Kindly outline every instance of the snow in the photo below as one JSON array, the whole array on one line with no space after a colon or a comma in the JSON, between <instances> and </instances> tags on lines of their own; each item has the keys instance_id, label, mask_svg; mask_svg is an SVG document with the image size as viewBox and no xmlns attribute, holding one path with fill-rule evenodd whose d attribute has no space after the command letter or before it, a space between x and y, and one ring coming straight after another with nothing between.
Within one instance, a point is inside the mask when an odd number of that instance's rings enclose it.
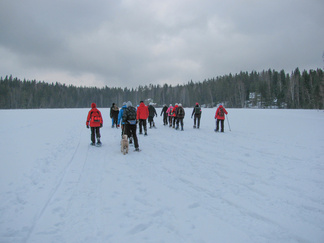
<instances>
[{"instance_id":1,"label":"snow","mask_svg":"<svg viewBox=\"0 0 324 243\"><path fill-rule=\"evenodd\" d=\"M186 108L185 131L178 131L162 125L162 116L155 117L157 129L148 129L148 136L138 135L141 152L134 152L132 147L128 156L120 152L120 129L112 128L108 108L101 108L105 125L101 130L103 147L90 146L90 132L84 124L89 109L0 110L1 121L0 160L0 243L15 242L37 243L50 242L69 243L92 242L126 243L159 242L173 243L232 242L324 242L324 112L313 110L281 110L227 109L231 132L225 120L225 133L215 133L214 109L203 109L200 129L192 129L191 108ZM162 109L156 109L159 115Z\"/></svg>"}]
</instances>

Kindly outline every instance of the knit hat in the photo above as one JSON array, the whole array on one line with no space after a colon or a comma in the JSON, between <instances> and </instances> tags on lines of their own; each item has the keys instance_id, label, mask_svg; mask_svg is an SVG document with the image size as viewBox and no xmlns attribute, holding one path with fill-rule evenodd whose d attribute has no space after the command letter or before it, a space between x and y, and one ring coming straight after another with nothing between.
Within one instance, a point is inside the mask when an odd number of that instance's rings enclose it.
<instances>
[{"instance_id":1,"label":"knit hat","mask_svg":"<svg viewBox=\"0 0 324 243\"><path fill-rule=\"evenodd\" d=\"M132 106L132 102L130 101L129 100L126 104L127 108L128 107Z\"/></svg>"},{"instance_id":2,"label":"knit hat","mask_svg":"<svg viewBox=\"0 0 324 243\"><path fill-rule=\"evenodd\" d=\"M92 103L91 106L91 108L96 108L96 104L94 103Z\"/></svg>"}]
</instances>

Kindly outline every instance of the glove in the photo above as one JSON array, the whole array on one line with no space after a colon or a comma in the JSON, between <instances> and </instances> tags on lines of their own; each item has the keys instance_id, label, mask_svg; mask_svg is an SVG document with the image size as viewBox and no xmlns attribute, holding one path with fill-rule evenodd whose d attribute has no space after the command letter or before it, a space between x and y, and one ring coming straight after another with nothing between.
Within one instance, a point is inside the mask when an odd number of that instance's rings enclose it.
<instances>
[{"instance_id":1,"label":"glove","mask_svg":"<svg viewBox=\"0 0 324 243\"><path fill-rule=\"evenodd\" d=\"M100 124L100 128L104 127L103 126L103 124Z\"/></svg>"},{"instance_id":2,"label":"glove","mask_svg":"<svg viewBox=\"0 0 324 243\"><path fill-rule=\"evenodd\" d=\"M89 130L89 125L87 125L86 126Z\"/></svg>"}]
</instances>

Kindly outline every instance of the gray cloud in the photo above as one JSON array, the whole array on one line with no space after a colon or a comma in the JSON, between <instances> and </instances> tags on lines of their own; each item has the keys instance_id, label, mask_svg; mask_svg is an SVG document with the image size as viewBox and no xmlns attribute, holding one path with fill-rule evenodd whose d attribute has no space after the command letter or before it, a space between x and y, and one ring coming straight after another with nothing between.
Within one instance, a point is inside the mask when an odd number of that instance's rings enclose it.
<instances>
[{"instance_id":1,"label":"gray cloud","mask_svg":"<svg viewBox=\"0 0 324 243\"><path fill-rule=\"evenodd\" d=\"M17 1L3 0L0 4L0 76L11 74L17 77L78 85L87 85L129 87L148 84L182 84L191 80L198 81L224 74L272 68L289 72L297 67L306 69L323 67L322 56L324 49L324 33L322 29L324 4L321 0L280 0L266 1L254 0L202 1L174 0L159 1L137 0L112 1L103 0L55 1L39 0Z\"/></svg>"}]
</instances>

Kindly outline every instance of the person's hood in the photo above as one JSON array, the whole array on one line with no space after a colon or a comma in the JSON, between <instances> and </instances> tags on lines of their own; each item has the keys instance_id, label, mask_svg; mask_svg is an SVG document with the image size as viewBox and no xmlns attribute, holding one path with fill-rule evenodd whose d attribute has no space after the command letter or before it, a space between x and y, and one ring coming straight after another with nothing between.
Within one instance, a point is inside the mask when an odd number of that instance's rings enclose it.
<instances>
[{"instance_id":1,"label":"person's hood","mask_svg":"<svg viewBox=\"0 0 324 243\"><path fill-rule=\"evenodd\" d=\"M145 107L145 105L142 101L142 104L141 102L139 106L141 107Z\"/></svg>"},{"instance_id":2,"label":"person's hood","mask_svg":"<svg viewBox=\"0 0 324 243\"><path fill-rule=\"evenodd\" d=\"M96 108L96 104L94 103L92 103L91 106L91 108Z\"/></svg>"}]
</instances>

